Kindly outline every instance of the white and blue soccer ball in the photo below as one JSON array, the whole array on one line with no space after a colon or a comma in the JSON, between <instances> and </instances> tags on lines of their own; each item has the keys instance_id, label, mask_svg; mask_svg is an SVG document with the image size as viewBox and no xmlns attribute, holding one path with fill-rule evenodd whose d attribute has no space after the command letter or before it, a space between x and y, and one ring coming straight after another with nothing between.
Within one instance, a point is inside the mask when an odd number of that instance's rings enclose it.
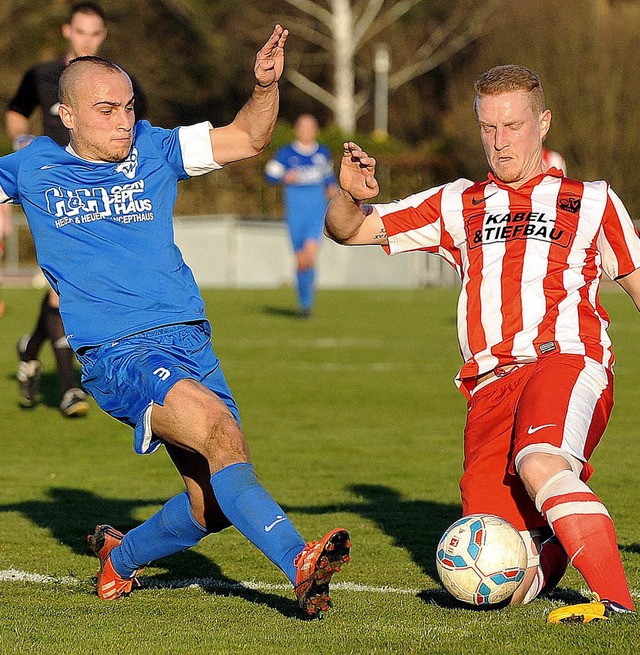
<instances>
[{"instance_id":1,"label":"white and blue soccer ball","mask_svg":"<svg viewBox=\"0 0 640 655\"><path fill-rule=\"evenodd\" d=\"M527 552L525 544L519 532L507 521L497 516L488 514L475 514L466 516L452 524L444 533L437 547L436 556L436 567L443 585L456 599L472 605L487 606L503 602L515 592L522 582L527 566Z\"/></svg>"}]
</instances>

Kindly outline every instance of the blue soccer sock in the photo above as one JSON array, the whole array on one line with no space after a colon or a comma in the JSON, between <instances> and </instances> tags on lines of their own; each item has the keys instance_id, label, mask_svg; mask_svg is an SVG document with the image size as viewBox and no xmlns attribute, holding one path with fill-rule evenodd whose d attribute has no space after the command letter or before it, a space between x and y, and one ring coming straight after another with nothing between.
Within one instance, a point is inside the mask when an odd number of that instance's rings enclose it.
<instances>
[{"instance_id":1,"label":"blue soccer sock","mask_svg":"<svg viewBox=\"0 0 640 655\"><path fill-rule=\"evenodd\" d=\"M315 295L315 268L311 268L296 272L297 273L298 300L300 307L304 310L309 310L313 307Z\"/></svg>"},{"instance_id":2,"label":"blue soccer sock","mask_svg":"<svg viewBox=\"0 0 640 655\"><path fill-rule=\"evenodd\" d=\"M211 479L212 486L218 502L227 519L250 541L287 575L290 581L295 585L296 569L293 562L295 558L305 546L305 542L281 508L257 480L253 466L248 463L238 463L226 467L214 474Z\"/></svg>"},{"instance_id":3,"label":"blue soccer sock","mask_svg":"<svg viewBox=\"0 0 640 655\"><path fill-rule=\"evenodd\" d=\"M170 499L161 509L142 524L127 533L119 546L111 551L112 564L119 575L126 578L131 577L137 569L155 560L184 550L195 545L207 534L207 530L197 522L191 511L188 494L185 492Z\"/></svg>"}]
</instances>

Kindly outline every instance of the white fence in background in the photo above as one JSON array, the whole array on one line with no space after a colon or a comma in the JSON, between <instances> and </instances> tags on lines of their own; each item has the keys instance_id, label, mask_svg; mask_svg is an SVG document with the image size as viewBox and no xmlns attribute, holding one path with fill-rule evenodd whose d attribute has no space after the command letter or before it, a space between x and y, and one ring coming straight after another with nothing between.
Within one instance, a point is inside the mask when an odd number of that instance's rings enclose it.
<instances>
[{"instance_id":1,"label":"white fence in background","mask_svg":"<svg viewBox=\"0 0 640 655\"><path fill-rule=\"evenodd\" d=\"M280 222L240 219L234 216L198 217L179 217L175 223L176 241L193 272L199 285L204 287L261 288L275 288L292 284L295 265L285 224ZM411 288L427 286L453 286L457 284L457 277L451 267L439 258L423 253L412 253L390 257L379 247L343 247L323 238L319 255L317 283L320 288Z\"/></svg>"},{"instance_id":2,"label":"white fence in background","mask_svg":"<svg viewBox=\"0 0 640 655\"><path fill-rule=\"evenodd\" d=\"M276 288L293 285L295 264L285 224L278 221L241 218L235 215L211 216L175 217L176 240L200 287L258 288ZM453 270L441 258L423 253L412 253L388 257L380 247L343 247L323 238L320 249L317 280L319 288L414 288L428 286L457 286L458 279ZM7 239L5 258L0 267L0 278L19 280L28 284L38 267L31 261L21 261L21 253L31 252L30 235L23 214L15 209L13 216L13 230Z\"/></svg>"}]
</instances>

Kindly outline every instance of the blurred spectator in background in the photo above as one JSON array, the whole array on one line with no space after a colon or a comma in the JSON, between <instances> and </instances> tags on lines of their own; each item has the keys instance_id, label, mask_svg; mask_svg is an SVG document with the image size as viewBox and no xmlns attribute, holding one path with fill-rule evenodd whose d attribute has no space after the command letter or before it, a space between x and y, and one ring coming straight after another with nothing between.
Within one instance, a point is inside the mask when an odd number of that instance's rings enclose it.
<instances>
[{"instance_id":1,"label":"blurred spectator in background","mask_svg":"<svg viewBox=\"0 0 640 655\"><path fill-rule=\"evenodd\" d=\"M301 114L295 124L295 140L277 151L274 157L266 164L265 173L267 181L273 184L282 184L284 188L284 213L296 259L299 315L304 318L311 317L315 295L315 282L317 251L323 228L324 216L328 201L337 190L331 154L327 147L318 143L319 126L315 117L309 114Z\"/></svg>"},{"instance_id":2,"label":"blurred spectator in background","mask_svg":"<svg viewBox=\"0 0 640 655\"><path fill-rule=\"evenodd\" d=\"M64 147L69 143L69 133L58 117L58 84L60 76L70 61L76 57L97 54L107 35L106 18L103 9L95 2L80 2L72 6L68 21L61 28L62 35L67 42L67 51L64 57L56 60L38 63L26 72L16 94L9 104L6 113L6 129L16 151L28 145L35 138L30 132L29 118L38 107L42 113L43 133ZM81 389L74 370L74 356L68 343L59 310L59 299L53 290L49 288L42 302L33 334L23 336L18 343L19 366L17 375L21 405L27 408L34 407L38 401L41 366L38 355L45 340L51 341L56 362L58 378L62 396L60 409L65 417L85 416L90 408L85 392ZM138 84L132 79L136 102L136 115L138 119L144 118L145 112L144 96Z\"/></svg>"}]
</instances>

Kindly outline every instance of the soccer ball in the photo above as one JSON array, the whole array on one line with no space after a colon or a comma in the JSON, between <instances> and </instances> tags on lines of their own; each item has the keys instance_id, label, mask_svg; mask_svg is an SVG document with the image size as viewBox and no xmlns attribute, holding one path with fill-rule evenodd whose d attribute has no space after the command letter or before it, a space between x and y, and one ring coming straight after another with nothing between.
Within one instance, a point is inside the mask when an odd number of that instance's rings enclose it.
<instances>
[{"instance_id":1,"label":"soccer ball","mask_svg":"<svg viewBox=\"0 0 640 655\"><path fill-rule=\"evenodd\" d=\"M488 514L473 514L462 518L451 525L444 533L437 547L436 556L436 567L444 587L457 599L468 604L486 606L499 603L510 597L520 585L524 577L528 558L525 544L519 532L509 523L500 517Z\"/></svg>"}]
</instances>

